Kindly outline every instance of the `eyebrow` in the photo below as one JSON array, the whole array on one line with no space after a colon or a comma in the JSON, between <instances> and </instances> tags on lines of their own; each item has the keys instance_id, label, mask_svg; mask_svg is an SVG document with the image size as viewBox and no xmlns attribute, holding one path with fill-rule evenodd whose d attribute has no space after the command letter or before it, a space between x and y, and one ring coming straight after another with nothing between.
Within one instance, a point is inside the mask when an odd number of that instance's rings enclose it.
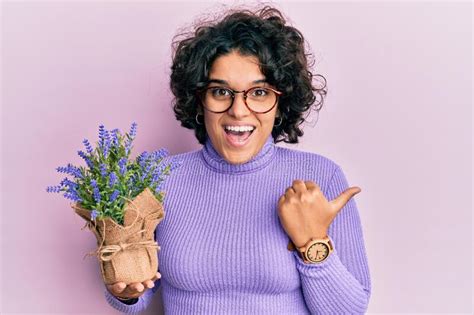
<instances>
[{"instance_id":1,"label":"eyebrow","mask_svg":"<svg viewBox=\"0 0 474 315\"><path fill-rule=\"evenodd\" d=\"M229 86L229 83L227 81L219 79L210 79L209 78L208 83L217 83ZM260 79L258 80L252 81L252 84L262 83L266 83L268 81L265 79Z\"/></svg>"}]
</instances>

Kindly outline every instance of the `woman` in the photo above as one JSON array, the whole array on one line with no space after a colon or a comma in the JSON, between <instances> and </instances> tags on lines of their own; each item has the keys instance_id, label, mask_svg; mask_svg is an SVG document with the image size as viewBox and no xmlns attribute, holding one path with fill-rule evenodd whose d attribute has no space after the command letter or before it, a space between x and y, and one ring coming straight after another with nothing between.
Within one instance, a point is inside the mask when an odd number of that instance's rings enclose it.
<instances>
[{"instance_id":1,"label":"woman","mask_svg":"<svg viewBox=\"0 0 474 315\"><path fill-rule=\"evenodd\" d=\"M109 286L105 292L107 300L114 308L127 313L139 312L147 307L160 284L165 314L302 314L365 313L372 289L359 215L353 196L362 190L357 187L349 187L341 166L318 154L277 147L276 142L296 143L303 133L298 127L316 100L315 94L323 96L327 91L313 87L301 33L286 23L279 11L268 6L256 12L242 11L230 12L220 21L198 27L193 35L177 42L172 64L171 89L175 96L174 113L183 126L193 130L203 149L172 156L183 163L170 175L164 187L166 216L156 230L156 239L162 248L159 252L160 271L155 279L126 286L124 282Z\"/></svg>"}]
</instances>

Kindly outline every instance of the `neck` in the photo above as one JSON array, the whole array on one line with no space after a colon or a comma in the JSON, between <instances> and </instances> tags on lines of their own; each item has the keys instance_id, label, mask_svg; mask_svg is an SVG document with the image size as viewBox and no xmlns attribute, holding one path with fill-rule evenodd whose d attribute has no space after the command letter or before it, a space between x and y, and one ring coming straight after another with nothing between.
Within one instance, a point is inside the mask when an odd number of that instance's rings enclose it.
<instances>
[{"instance_id":1,"label":"neck","mask_svg":"<svg viewBox=\"0 0 474 315\"><path fill-rule=\"evenodd\" d=\"M202 157L204 161L209 167L218 172L232 174L250 173L255 172L269 164L274 156L275 150L275 144L272 135L270 134L263 146L258 153L247 162L240 164L233 164L224 159L215 148L209 136L206 136L206 142L202 149Z\"/></svg>"}]
</instances>

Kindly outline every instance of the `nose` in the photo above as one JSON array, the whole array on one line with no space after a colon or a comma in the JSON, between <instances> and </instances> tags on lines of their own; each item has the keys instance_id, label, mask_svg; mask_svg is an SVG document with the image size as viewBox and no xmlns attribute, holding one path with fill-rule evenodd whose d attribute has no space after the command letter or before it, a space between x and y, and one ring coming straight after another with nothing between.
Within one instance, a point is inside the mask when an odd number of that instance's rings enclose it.
<instances>
[{"instance_id":1,"label":"nose","mask_svg":"<svg viewBox=\"0 0 474 315\"><path fill-rule=\"evenodd\" d=\"M246 106L243 93L239 92L240 93L235 93L235 96L232 105L228 111L229 115L233 116L236 118L240 118L245 117L251 114L251 112L247 106Z\"/></svg>"}]
</instances>

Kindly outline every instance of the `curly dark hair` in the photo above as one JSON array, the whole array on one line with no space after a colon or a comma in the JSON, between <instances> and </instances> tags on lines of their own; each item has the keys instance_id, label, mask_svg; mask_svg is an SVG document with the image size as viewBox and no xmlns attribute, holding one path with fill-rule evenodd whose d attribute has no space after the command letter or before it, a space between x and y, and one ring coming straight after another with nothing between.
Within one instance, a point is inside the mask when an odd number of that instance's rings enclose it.
<instances>
[{"instance_id":1,"label":"curly dark hair","mask_svg":"<svg viewBox=\"0 0 474 315\"><path fill-rule=\"evenodd\" d=\"M281 125L273 127L272 136L275 142L298 143L298 137L305 133L298 127L306 120L303 114L310 110L319 95L321 100L314 105L319 115L326 93L326 79L321 75L313 75L309 69L315 62L309 63L307 58L313 55L305 52L305 41L301 32L295 28L286 24L287 22L280 11L273 7L267 5L253 12L248 9L231 9L224 12L224 17L213 21L201 21L194 25L194 30L179 34L173 37L172 50L173 48L170 87L175 97L173 101L173 109L177 120L181 121L181 126L194 130L199 143L204 144L206 139L206 130L204 124L197 124L196 115L202 112L196 91L206 86L210 69L213 62L217 57L227 54L234 50L245 56L256 56L259 61L260 72L265 75L267 82L283 92L278 103L278 111L282 120ZM313 80L316 76L324 80L320 87L313 86Z\"/></svg>"}]
</instances>

